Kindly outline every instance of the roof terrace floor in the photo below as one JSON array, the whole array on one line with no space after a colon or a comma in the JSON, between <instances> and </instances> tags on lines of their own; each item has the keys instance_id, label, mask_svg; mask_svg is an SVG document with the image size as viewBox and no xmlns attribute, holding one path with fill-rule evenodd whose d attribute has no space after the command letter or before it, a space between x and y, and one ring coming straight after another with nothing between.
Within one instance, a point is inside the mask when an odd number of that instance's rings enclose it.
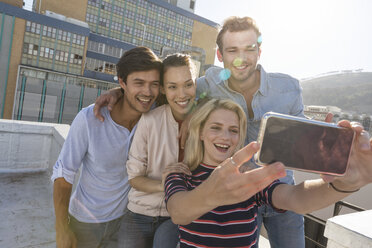
<instances>
[{"instance_id":1,"label":"roof terrace floor","mask_svg":"<svg viewBox=\"0 0 372 248\"><path fill-rule=\"evenodd\" d=\"M41 172L39 173L13 174L0 174L0 218L1 222L0 227L0 247L19 248L28 247L43 248L56 247L55 239L54 220L53 202L52 197L52 184L50 180L50 174L47 172Z\"/></svg>"},{"instance_id":2,"label":"roof terrace floor","mask_svg":"<svg viewBox=\"0 0 372 248\"><path fill-rule=\"evenodd\" d=\"M54 216L52 194L52 183L50 179L50 173L46 172L40 173L10 174L0 174L0 220L2 220L0 227L0 248L23 248L27 247L38 248L49 248L56 247L55 239ZM260 247L270 247L268 240L261 236L260 241Z\"/></svg>"}]
</instances>

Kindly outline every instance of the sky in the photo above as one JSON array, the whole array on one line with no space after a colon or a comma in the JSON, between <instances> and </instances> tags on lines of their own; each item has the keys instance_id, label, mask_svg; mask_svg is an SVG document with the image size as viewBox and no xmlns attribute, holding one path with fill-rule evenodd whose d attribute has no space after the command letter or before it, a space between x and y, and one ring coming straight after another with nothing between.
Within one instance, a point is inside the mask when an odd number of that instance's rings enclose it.
<instances>
[{"instance_id":1,"label":"sky","mask_svg":"<svg viewBox=\"0 0 372 248\"><path fill-rule=\"evenodd\" d=\"M363 71L372 71L372 1L367 0L237 0L196 0L195 14L199 15L220 24L228 17L233 15L240 16L249 16L255 19L261 31L263 40L261 57L259 63L263 65L266 71L287 73L300 79L314 76L333 71L363 69ZM25 0L26 8L31 8L33 0Z\"/></svg>"},{"instance_id":2,"label":"sky","mask_svg":"<svg viewBox=\"0 0 372 248\"><path fill-rule=\"evenodd\" d=\"M240 16L249 16L255 19L261 31L263 40L261 57L259 62L263 65L266 71L286 73L301 79L333 71L363 69L363 71L372 71L372 1L367 0L246 0L196 0L195 13L220 24L228 17L233 15Z\"/></svg>"}]
</instances>

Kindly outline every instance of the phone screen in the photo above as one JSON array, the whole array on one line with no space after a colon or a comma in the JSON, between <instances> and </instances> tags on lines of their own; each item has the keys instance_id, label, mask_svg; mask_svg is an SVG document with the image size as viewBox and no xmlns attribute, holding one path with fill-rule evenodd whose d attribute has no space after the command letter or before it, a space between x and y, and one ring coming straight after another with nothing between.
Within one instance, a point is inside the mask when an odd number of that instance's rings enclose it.
<instances>
[{"instance_id":1,"label":"phone screen","mask_svg":"<svg viewBox=\"0 0 372 248\"><path fill-rule=\"evenodd\" d=\"M315 172L338 175L343 175L346 171L349 156L354 136L354 132L350 129L325 126L295 120L273 117L269 117L267 121L264 136L262 140L261 149L259 158L260 162L269 164L277 161L282 162L285 166L297 169Z\"/></svg>"}]
</instances>

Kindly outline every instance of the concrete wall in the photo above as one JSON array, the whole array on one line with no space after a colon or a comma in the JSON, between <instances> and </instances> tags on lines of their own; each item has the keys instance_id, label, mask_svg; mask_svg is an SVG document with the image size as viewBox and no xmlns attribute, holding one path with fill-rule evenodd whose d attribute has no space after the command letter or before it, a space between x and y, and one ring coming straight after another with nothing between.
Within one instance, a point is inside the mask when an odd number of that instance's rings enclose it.
<instances>
[{"instance_id":1,"label":"concrete wall","mask_svg":"<svg viewBox=\"0 0 372 248\"><path fill-rule=\"evenodd\" d=\"M190 4L191 0L178 0L177 2L177 6L190 12L194 13L194 9L192 9L190 8Z\"/></svg>"},{"instance_id":2,"label":"concrete wall","mask_svg":"<svg viewBox=\"0 0 372 248\"><path fill-rule=\"evenodd\" d=\"M206 57L205 64L214 64L216 52L216 39L218 32L217 27L212 27L210 26L194 20L194 24L192 34L192 46L200 47L200 48L204 49L206 53Z\"/></svg>"},{"instance_id":3,"label":"concrete wall","mask_svg":"<svg viewBox=\"0 0 372 248\"><path fill-rule=\"evenodd\" d=\"M47 10L69 17L80 20L81 21L85 21L86 14L87 8L87 4L88 0L62 0L64 1L58 0L35 0L36 2L36 7L35 9L37 13L39 10L39 4L41 1L41 13L45 13L46 9Z\"/></svg>"},{"instance_id":4,"label":"concrete wall","mask_svg":"<svg viewBox=\"0 0 372 248\"><path fill-rule=\"evenodd\" d=\"M0 2L4 2L4 3L8 4L22 8L23 4L23 0L0 0Z\"/></svg>"},{"instance_id":5,"label":"concrete wall","mask_svg":"<svg viewBox=\"0 0 372 248\"><path fill-rule=\"evenodd\" d=\"M341 216L337 216L328 220L326 226L325 235L328 239L327 248L368 248L372 247L372 210L368 210L370 211L366 211L345 215Z\"/></svg>"},{"instance_id":6,"label":"concrete wall","mask_svg":"<svg viewBox=\"0 0 372 248\"><path fill-rule=\"evenodd\" d=\"M16 87L17 84L18 66L21 62L22 53L23 49L23 45L24 37L26 22L24 19L19 18L15 18L13 39L12 41L11 56L9 62L8 82L7 86L5 104L4 114L3 118L7 119L11 119L12 117L13 106Z\"/></svg>"},{"instance_id":7,"label":"concrete wall","mask_svg":"<svg viewBox=\"0 0 372 248\"><path fill-rule=\"evenodd\" d=\"M8 120L0 120L0 172L12 173L13 172L30 172L47 171L54 165L69 130L69 125L31 122Z\"/></svg>"},{"instance_id":8,"label":"concrete wall","mask_svg":"<svg viewBox=\"0 0 372 248\"><path fill-rule=\"evenodd\" d=\"M1 46L0 49L1 53L0 60L0 115L4 109L6 113L8 109L3 106L3 103L7 95L7 91L8 85L13 84L7 80L11 73L9 73L10 69L10 61L12 57L12 47L13 37L12 32L15 28L15 17L11 16L1 13L0 16L1 19L0 22L4 21L0 26L0 34L1 32L0 41Z\"/></svg>"}]
</instances>

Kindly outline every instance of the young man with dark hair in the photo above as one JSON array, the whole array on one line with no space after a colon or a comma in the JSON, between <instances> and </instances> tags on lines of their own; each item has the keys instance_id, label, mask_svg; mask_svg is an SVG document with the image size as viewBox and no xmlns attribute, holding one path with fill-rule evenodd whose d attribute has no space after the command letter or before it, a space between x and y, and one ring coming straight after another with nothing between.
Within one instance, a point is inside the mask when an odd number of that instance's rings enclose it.
<instances>
[{"instance_id":1,"label":"young man with dark hair","mask_svg":"<svg viewBox=\"0 0 372 248\"><path fill-rule=\"evenodd\" d=\"M56 219L56 242L58 248L73 247L117 247L117 241L116 234L120 226L121 218L125 211L128 200L127 195L130 189L126 167L127 155L137 123L143 113L148 112L159 94L160 76L162 68L162 64L158 57L149 49L144 47L138 47L125 52L117 64L118 77L120 86L123 90L124 94L117 103L113 105L111 112L106 108L101 109L106 122L101 122L95 118L93 112L94 105L90 105L79 112L73 122L56 164L54 165L52 179L54 183L54 203ZM71 197L72 186L77 172L81 167L81 174L75 190Z\"/></svg>"}]
</instances>

